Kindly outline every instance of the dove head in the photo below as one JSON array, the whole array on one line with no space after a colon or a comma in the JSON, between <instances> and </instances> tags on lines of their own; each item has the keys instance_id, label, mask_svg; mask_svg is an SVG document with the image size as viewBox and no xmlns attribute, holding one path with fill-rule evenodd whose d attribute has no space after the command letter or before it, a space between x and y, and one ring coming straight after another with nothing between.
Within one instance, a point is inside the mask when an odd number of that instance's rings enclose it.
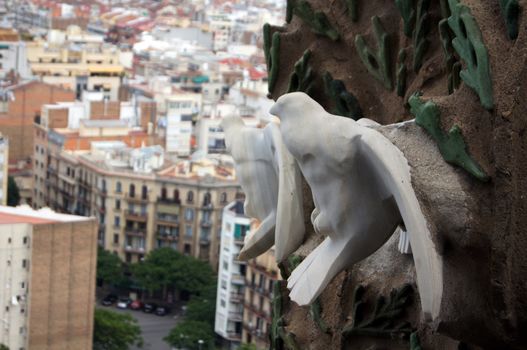
<instances>
[{"instance_id":1,"label":"dove head","mask_svg":"<svg viewBox=\"0 0 527 350\"><path fill-rule=\"evenodd\" d=\"M284 94L279 98L270 110L270 114L271 114L279 118L283 123L293 119L309 117L310 113L325 113L324 109L314 100L306 94L302 92L294 92L292 93Z\"/></svg>"},{"instance_id":2,"label":"dove head","mask_svg":"<svg viewBox=\"0 0 527 350\"><path fill-rule=\"evenodd\" d=\"M241 129L245 127L245 124L240 116L228 116L223 119L220 125L223 129L225 133L225 140L226 148L228 153L232 153L232 140L239 134Z\"/></svg>"}]
</instances>

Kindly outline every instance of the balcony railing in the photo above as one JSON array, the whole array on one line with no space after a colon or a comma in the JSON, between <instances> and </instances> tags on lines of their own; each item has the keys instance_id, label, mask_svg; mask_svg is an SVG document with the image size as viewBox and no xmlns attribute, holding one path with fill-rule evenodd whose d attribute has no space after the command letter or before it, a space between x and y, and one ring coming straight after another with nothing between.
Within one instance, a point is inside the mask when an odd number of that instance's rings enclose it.
<instances>
[{"instance_id":1,"label":"balcony railing","mask_svg":"<svg viewBox=\"0 0 527 350\"><path fill-rule=\"evenodd\" d=\"M244 298L244 295L240 293L231 293L230 296L230 301L233 302L243 302Z\"/></svg>"},{"instance_id":2,"label":"balcony railing","mask_svg":"<svg viewBox=\"0 0 527 350\"><path fill-rule=\"evenodd\" d=\"M159 239L171 241L177 241L179 238L179 234L170 234L162 232L157 232L157 238Z\"/></svg>"},{"instance_id":3,"label":"balcony railing","mask_svg":"<svg viewBox=\"0 0 527 350\"><path fill-rule=\"evenodd\" d=\"M147 220L147 214L145 213L141 213L129 210L125 210L125 217L128 219L137 221L146 222Z\"/></svg>"},{"instance_id":4,"label":"balcony railing","mask_svg":"<svg viewBox=\"0 0 527 350\"><path fill-rule=\"evenodd\" d=\"M167 223L171 225L179 225L179 218L177 215L173 215L161 213L158 213L157 216L157 221L160 222Z\"/></svg>"},{"instance_id":5,"label":"balcony railing","mask_svg":"<svg viewBox=\"0 0 527 350\"><path fill-rule=\"evenodd\" d=\"M245 284L245 280L244 276L237 274L232 274L231 277L231 282L235 284L243 285Z\"/></svg>"},{"instance_id":6,"label":"balcony railing","mask_svg":"<svg viewBox=\"0 0 527 350\"><path fill-rule=\"evenodd\" d=\"M142 197L142 195L136 193L133 195L127 192L125 195L126 200L134 202L141 202L145 203L148 202L148 198L146 197L147 198Z\"/></svg>"},{"instance_id":7,"label":"balcony railing","mask_svg":"<svg viewBox=\"0 0 527 350\"><path fill-rule=\"evenodd\" d=\"M139 230L132 228L126 228L125 226L125 234L130 236L141 237L145 237L146 235L146 234L145 230Z\"/></svg>"},{"instance_id":8,"label":"balcony railing","mask_svg":"<svg viewBox=\"0 0 527 350\"><path fill-rule=\"evenodd\" d=\"M240 312L229 312L228 316L228 320L229 319L233 321L242 321L243 319L243 314L240 310Z\"/></svg>"},{"instance_id":9,"label":"balcony railing","mask_svg":"<svg viewBox=\"0 0 527 350\"><path fill-rule=\"evenodd\" d=\"M210 228L212 226L212 222L209 220L201 220L200 224L202 228L203 227L206 228Z\"/></svg>"},{"instance_id":10,"label":"balcony railing","mask_svg":"<svg viewBox=\"0 0 527 350\"><path fill-rule=\"evenodd\" d=\"M129 245L125 246L125 251L131 253L143 254L145 253L145 249L144 247L136 246L127 246Z\"/></svg>"},{"instance_id":11,"label":"balcony railing","mask_svg":"<svg viewBox=\"0 0 527 350\"><path fill-rule=\"evenodd\" d=\"M166 204L171 205L169 204L178 205L182 204L180 199L157 197L157 202L161 204Z\"/></svg>"}]
</instances>

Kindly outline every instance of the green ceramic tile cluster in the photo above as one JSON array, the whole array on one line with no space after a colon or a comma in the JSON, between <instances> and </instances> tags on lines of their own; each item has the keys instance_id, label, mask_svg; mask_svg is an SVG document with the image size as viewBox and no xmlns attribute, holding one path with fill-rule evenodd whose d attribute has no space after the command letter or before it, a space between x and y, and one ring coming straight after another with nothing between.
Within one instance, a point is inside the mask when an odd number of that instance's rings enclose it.
<instances>
[{"instance_id":1,"label":"green ceramic tile cluster","mask_svg":"<svg viewBox=\"0 0 527 350\"><path fill-rule=\"evenodd\" d=\"M294 66L294 70L290 77L288 88L288 92L295 92L300 91L310 95L314 86L314 73L309 63L312 53L308 48L304 53L302 57L296 62Z\"/></svg>"},{"instance_id":2,"label":"green ceramic tile cluster","mask_svg":"<svg viewBox=\"0 0 527 350\"><path fill-rule=\"evenodd\" d=\"M489 178L479 165L473 160L467 152L467 148L462 135L461 129L456 124L451 128L448 133L443 132L440 123L440 109L431 101L426 102L421 99L419 94L416 93L410 97L409 101L411 113L414 115L416 124L424 128L431 136L437 144L440 152L443 157L447 162L458 166L464 169L469 173L481 181L488 181Z\"/></svg>"},{"instance_id":3,"label":"green ceramic tile cluster","mask_svg":"<svg viewBox=\"0 0 527 350\"><path fill-rule=\"evenodd\" d=\"M520 11L520 7L518 1L519 0L499 0L499 3L502 15L505 21L505 24L507 28L507 34L509 39L513 40L517 38L518 34L518 20Z\"/></svg>"},{"instance_id":4,"label":"green ceramic tile cluster","mask_svg":"<svg viewBox=\"0 0 527 350\"><path fill-rule=\"evenodd\" d=\"M449 0L451 15L448 19L448 23L455 36L452 41L453 47L467 67L460 72L461 79L478 94L481 103L485 109L491 110L494 106L492 87L492 82L490 72L490 65L487 50L483 42L483 38L478 25L469 8L458 1L460 0Z\"/></svg>"},{"instance_id":5,"label":"green ceramic tile cluster","mask_svg":"<svg viewBox=\"0 0 527 350\"><path fill-rule=\"evenodd\" d=\"M278 79L279 63L280 35L277 31L271 35L271 27L267 22L263 27L263 47L268 73L268 91L271 93L273 90L276 83L277 77Z\"/></svg>"},{"instance_id":6,"label":"green ceramic tile cluster","mask_svg":"<svg viewBox=\"0 0 527 350\"><path fill-rule=\"evenodd\" d=\"M407 72L407 68L405 63L406 57L406 49L403 48L399 51L397 64L396 83L396 87L397 95L401 97L405 96L406 86Z\"/></svg>"},{"instance_id":7,"label":"green ceramic tile cluster","mask_svg":"<svg viewBox=\"0 0 527 350\"><path fill-rule=\"evenodd\" d=\"M323 78L326 95L333 101L334 105L333 113L337 115L348 117L357 120L363 117L363 113L358 101L354 95L348 92L343 82L339 80L334 79L329 72L326 72Z\"/></svg>"},{"instance_id":8,"label":"green ceramic tile cluster","mask_svg":"<svg viewBox=\"0 0 527 350\"><path fill-rule=\"evenodd\" d=\"M326 15L322 12L318 11L319 12L314 11L309 2L304 0L300 0L295 4L294 9L294 13L310 26L313 32L319 35L323 35L329 38L334 41L338 40L340 36L336 29L332 26L329 20Z\"/></svg>"},{"instance_id":9,"label":"green ceramic tile cluster","mask_svg":"<svg viewBox=\"0 0 527 350\"><path fill-rule=\"evenodd\" d=\"M347 9L348 11L348 15L352 22L357 22L359 18L359 14L358 5L359 0L345 0Z\"/></svg>"},{"instance_id":10,"label":"green ceramic tile cluster","mask_svg":"<svg viewBox=\"0 0 527 350\"><path fill-rule=\"evenodd\" d=\"M373 16L371 20L377 45L377 49L372 49L367 45L363 35L357 35L355 38L355 45L360 58L370 73L378 80L383 83L384 87L390 91L393 87L390 68L390 55L389 36L385 31L378 16Z\"/></svg>"}]
</instances>

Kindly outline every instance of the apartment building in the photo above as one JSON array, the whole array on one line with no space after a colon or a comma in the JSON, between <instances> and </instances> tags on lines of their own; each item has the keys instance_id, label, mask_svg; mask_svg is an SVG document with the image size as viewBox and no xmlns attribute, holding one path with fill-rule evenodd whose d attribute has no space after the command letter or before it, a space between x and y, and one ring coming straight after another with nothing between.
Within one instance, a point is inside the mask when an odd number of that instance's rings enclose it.
<instances>
[{"instance_id":1,"label":"apartment building","mask_svg":"<svg viewBox=\"0 0 527 350\"><path fill-rule=\"evenodd\" d=\"M34 123L36 119L38 120L41 114L41 106L45 104L54 103L61 101L67 102L75 100L75 92L48 84L36 81L30 81L15 85L5 89L5 94L0 97L0 132L10 140L9 157L11 161L27 160L33 155L34 145L33 135Z\"/></svg>"},{"instance_id":2,"label":"apartment building","mask_svg":"<svg viewBox=\"0 0 527 350\"><path fill-rule=\"evenodd\" d=\"M134 145L120 141L84 141L92 146L89 150L72 151L64 147L65 141L56 130L45 131L37 128L39 144L35 154L35 207L48 206L61 212L96 216L100 224L98 234L100 245L117 254L126 262L137 262L152 249L169 246L183 253L210 262L213 269L217 268L222 208L235 197L238 187L231 162L226 162L219 158L215 160L202 159L167 161L162 147Z\"/></svg>"},{"instance_id":3,"label":"apartment building","mask_svg":"<svg viewBox=\"0 0 527 350\"><path fill-rule=\"evenodd\" d=\"M80 44L66 40L57 42L41 41L32 42L27 44L27 56L32 74L40 78L43 82L59 86L76 91L76 98L80 100L83 90L103 91L107 99L114 101L118 99L121 82L121 78L125 71L124 67L121 63L121 53L116 47L109 44L94 42L85 42Z\"/></svg>"},{"instance_id":4,"label":"apartment building","mask_svg":"<svg viewBox=\"0 0 527 350\"><path fill-rule=\"evenodd\" d=\"M246 263L237 259L238 255L243 245L245 236L250 228L250 219L244 215L243 201L236 201L231 203L223 209L223 222L221 238L220 256L218 274L218 285L216 303L215 332L223 338L229 347L235 347L240 344L242 336L243 309L245 286Z\"/></svg>"},{"instance_id":5,"label":"apartment building","mask_svg":"<svg viewBox=\"0 0 527 350\"><path fill-rule=\"evenodd\" d=\"M274 255L274 248L267 252L248 262L245 283L244 314L243 319L242 342L255 344L258 349L270 348L269 337L271 327L272 317L271 313L272 307L273 290L275 281L281 279Z\"/></svg>"},{"instance_id":6,"label":"apartment building","mask_svg":"<svg viewBox=\"0 0 527 350\"><path fill-rule=\"evenodd\" d=\"M0 206L0 227L2 234L0 241L0 309L0 318L2 325L0 332L0 343L12 349L79 349L92 350L92 343L96 266L96 223L94 218L58 214L48 209L34 210L27 206L13 208Z\"/></svg>"}]
</instances>

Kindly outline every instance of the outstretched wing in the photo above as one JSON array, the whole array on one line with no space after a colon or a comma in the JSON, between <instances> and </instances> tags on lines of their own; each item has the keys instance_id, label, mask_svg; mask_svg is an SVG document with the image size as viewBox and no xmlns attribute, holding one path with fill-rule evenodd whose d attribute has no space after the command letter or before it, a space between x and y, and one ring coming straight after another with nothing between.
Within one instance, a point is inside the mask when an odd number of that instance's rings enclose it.
<instances>
[{"instance_id":1,"label":"outstretched wing","mask_svg":"<svg viewBox=\"0 0 527 350\"><path fill-rule=\"evenodd\" d=\"M401 151L379 132L366 127L361 127L361 151L365 153L365 158L371 163L371 167L380 177L395 199L409 235L417 274L417 282L423 311L425 315L434 318L438 315L441 301L443 287L442 268L442 260L428 228L426 220L422 212L411 184L410 168L406 159Z\"/></svg>"},{"instance_id":2,"label":"outstretched wing","mask_svg":"<svg viewBox=\"0 0 527 350\"><path fill-rule=\"evenodd\" d=\"M275 170L273 154L270 149L269 143L264 135L264 130L246 127L239 116L225 118L221 125L225 131L227 148L234 160L238 179L246 196L244 208L246 215L259 220L261 224L246 238L244 246L240 254L240 259L249 259L257 256L271 248L274 243L274 235L276 208L278 193L278 178Z\"/></svg>"},{"instance_id":3,"label":"outstretched wing","mask_svg":"<svg viewBox=\"0 0 527 350\"><path fill-rule=\"evenodd\" d=\"M266 126L264 133L273 154L274 162L278 176L279 183L278 190L278 197L276 213L275 240L275 256L277 261L281 262L296 250L303 243L305 231L303 214L302 185L300 170L295 160L283 143L282 137L279 126L276 123L272 122Z\"/></svg>"}]
</instances>

